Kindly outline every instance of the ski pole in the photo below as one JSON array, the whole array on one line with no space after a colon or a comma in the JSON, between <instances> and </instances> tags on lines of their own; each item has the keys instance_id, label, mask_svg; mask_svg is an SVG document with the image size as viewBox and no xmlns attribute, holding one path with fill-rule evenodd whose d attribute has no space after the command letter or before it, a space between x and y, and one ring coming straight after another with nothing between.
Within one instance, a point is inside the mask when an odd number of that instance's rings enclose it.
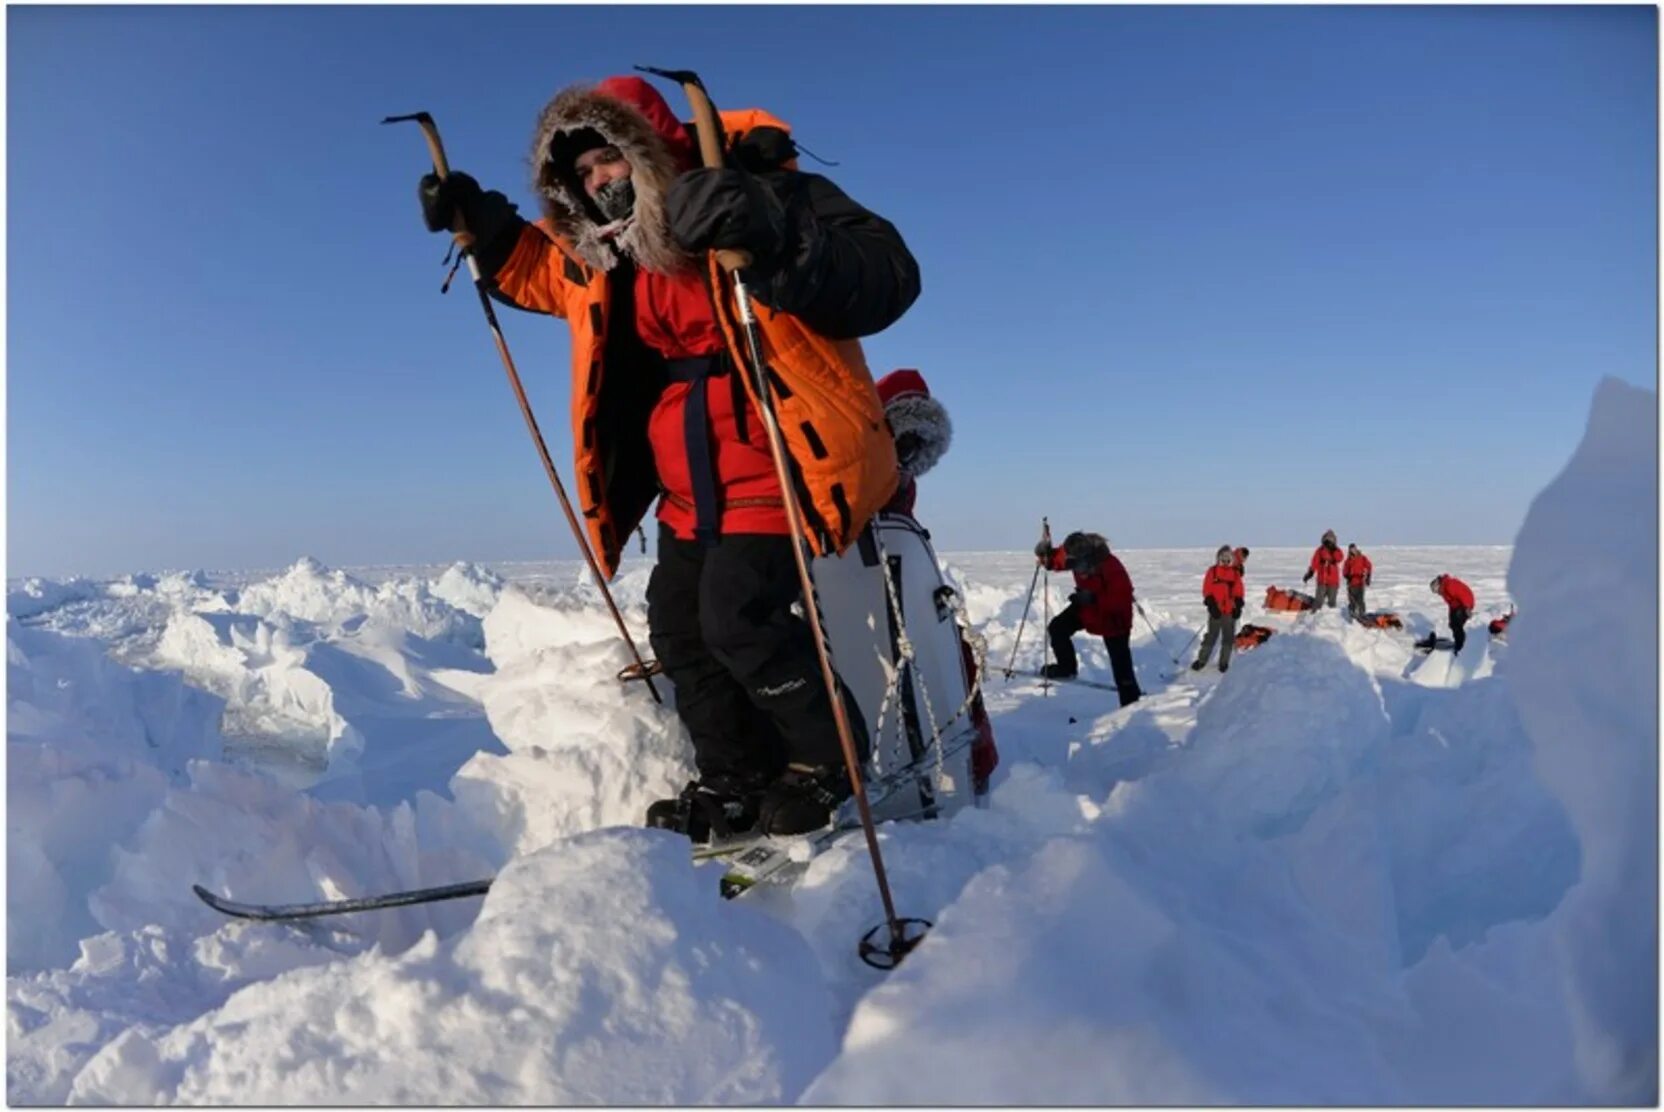
<instances>
[{"instance_id":1,"label":"ski pole","mask_svg":"<svg viewBox=\"0 0 1664 1112\"><path fill-rule=\"evenodd\" d=\"M468 230L462 213L458 210L453 219L452 231L455 246L468 267L497 350L547 476L557 495L568 524L615 623L635 662L618 674L621 681L643 680L656 702L664 702L650 677L663 670L657 662L645 663L627 628L562 484L532 411L490 300L474 254L474 237ZM442 180L449 176L448 163L435 122L427 111L412 114L385 117L382 124L413 121L421 128L427 143L436 175Z\"/></svg>"},{"instance_id":2,"label":"ski pole","mask_svg":"<svg viewBox=\"0 0 1664 1112\"><path fill-rule=\"evenodd\" d=\"M1159 632L1149 618L1141 603L1135 599L1135 605L1140 615L1144 619L1152 634L1153 639L1168 653L1176 668L1180 667L1180 660L1169 651L1160 637Z\"/></svg>"},{"instance_id":3,"label":"ski pole","mask_svg":"<svg viewBox=\"0 0 1664 1112\"><path fill-rule=\"evenodd\" d=\"M1005 678L1010 679L1014 674L1015 664L1024 628L1038 582L1041 570L1041 563L1037 561L1021 618L1008 665L1004 671Z\"/></svg>"},{"instance_id":4,"label":"ski pole","mask_svg":"<svg viewBox=\"0 0 1664 1112\"><path fill-rule=\"evenodd\" d=\"M1180 656L1187 652L1189 647L1200 635L1205 626L1205 622L1204 625L1197 628L1190 636L1181 648L1180 652ZM1182 672L1183 668L1182 660L1177 656L1174 661L1176 671L1168 680L1176 678Z\"/></svg>"},{"instance_id":5,"label":"ski pole","mask_svg":"<svg viewBox=\"0 0 1664 1112\"><path fill-rule=\"evenodd\" d=\"M1042 591L1042 620L1045 626L1045 633L1042 637L1042 666L1040 670L1042 681L1042 689L1043 697L1049 695L1050 683L1045 675L1046 669L1050 662L1050 616L1049 612L1050 592L1050 564L1049 559L1044 565L1044 581ZM1051 545L1051 537L1048 518L1043 517L1043 538L1049 549Z\"/></svg>"},{"instance_id":6,"label":"ski pole","mask_svg":"<svg viewBox=\"0 0 1664 1112\"><path fill-rule=\"evenodd\" d=\"M1028 598L1023 600L1023 616L1017 620L1017 639L1011 642L1011 663L1005 668L1005 678L1010 679L1017 666L1017 647L1023 643L1023 626L1028 623L1028 611L1030 606L1034 605L1034 587L1040 580L1040 569L1046 562L1037 557L1034 562L1034 574L1028 578ZM1040 536L1048 545L1052 542L1052 526L1042 517L1040 521Z\"/></svg>"},{"instance_id":7,"label":"ski pole","mask_svg":"<svg viewBox=\"0 0 1664 1112\"><path fill-rule=\"evenodd\" d=\"M749 292L739 271L752 260L744 251L717 250L714 258L728 276L745 340L753 386L769 444L792 539L805 613L810 625L854 797L856 801L887 922L867 933L858 948L862 960L878 968L894 968L920 941L932 924L926 920L900 918L896 913L863 780L860 761L833 666L807 557L805 528L764 363L760 331ZM714 104L697 73L640 66L635 68L680 84L688 98L694 115L701 160L706 168L723 167L722 127ZM880 947L870 940L885 925L889 930L889 946ZM907 924L923 928L909 939Z\"/></svg>"}]
</instances>

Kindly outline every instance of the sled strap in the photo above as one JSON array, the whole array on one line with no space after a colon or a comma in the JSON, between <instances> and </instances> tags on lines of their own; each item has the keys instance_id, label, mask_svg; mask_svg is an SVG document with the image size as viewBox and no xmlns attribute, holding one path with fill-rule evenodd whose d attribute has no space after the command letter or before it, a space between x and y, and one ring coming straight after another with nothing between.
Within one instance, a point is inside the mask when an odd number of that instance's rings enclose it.
<instances>
[{"instance_id":1,"label":"sled strap","mask_svg":"<svg viewBox=\"0 0 1664 1112\"><path fill-rule=\"evenodd\" d=\"M709 547L716 542L720 524L720 510L710 431L707 381L728 374L732 368L726 354L668 360L666 365L670 382L688 383L689 391L684 402L684 439L695 502L695 536L702 546Z\"/></svg>"}]
</instances>

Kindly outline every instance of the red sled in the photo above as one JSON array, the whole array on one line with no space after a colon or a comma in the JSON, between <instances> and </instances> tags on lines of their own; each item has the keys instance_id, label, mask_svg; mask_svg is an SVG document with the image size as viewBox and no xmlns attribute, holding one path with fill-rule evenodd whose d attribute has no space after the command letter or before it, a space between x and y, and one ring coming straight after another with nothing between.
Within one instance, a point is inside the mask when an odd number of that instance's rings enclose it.
<instances>
[{"instance_id":1,"label":"red sled","mask_svg":"<svg viewBox=\"0 0 1664 1112\"><path fill-rule=\"evenodd\" d=\"M1314 596L1296 591L1285 591L1271 585L1266 591L1264 606L1266 610L1290 612L1312 610L1316 605Z\"/></svg>"},{"instance_id":2,"label":"red sled","mask_svg":"<svg viewBox=\"0 0 1664 1112\"><path fill-rule=\"evenodd\" d=\"M1275 631L1267 627L1249 624L1240 628L1235 637L1234 642L1235 650L1239 653L1248 651L1262 644L1272 636Z\"/></svg>"}]
</instances>

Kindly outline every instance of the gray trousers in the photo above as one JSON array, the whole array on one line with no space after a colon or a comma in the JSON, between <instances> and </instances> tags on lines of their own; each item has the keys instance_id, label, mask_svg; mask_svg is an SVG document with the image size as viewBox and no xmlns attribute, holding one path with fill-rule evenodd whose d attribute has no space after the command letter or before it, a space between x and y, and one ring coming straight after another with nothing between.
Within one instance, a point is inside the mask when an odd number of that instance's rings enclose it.
<instances>
[{"instance_id":1,"label":"gray trousers","mask_svg":"<svg viewBox=\"0 0 1664 1112\"><path fill-rule=\"evenodd\" d=\"M1366 613L1365 594L1366 589L1363 585L1355 586L1348 585L1348 596L1349 602L1348 609L1351 616L1361 622L1364 618Z\"/></svg>"},{"instance_id":2,"label":"gray trousers","mask_svg":"<svg viewBox=\"0 0 1664 1112\"><path fill-rule=\"evenodd\" d=\"M1337 607L1337 594L1338 588L1335 584L1326 586L1318 584L1314 592L1315 604L1314 609L1320 609L1326 605L1332 608Z\"/></svg>"},{"instance_id":3,"label":"gray trousers","mask_svg":"<svg viewBox=\"0 0 1664 1112\"><path fill-rule=\"evenodd\" d=\"M1200 646L1197 662L1205 665L1212 653L1216 640L1222 641L1220 649L1220 667L1227 665L1234 648L1236 618L1228 611L1217 618L1210 615L1206 631Z\"/></svg>"}]
</instances>

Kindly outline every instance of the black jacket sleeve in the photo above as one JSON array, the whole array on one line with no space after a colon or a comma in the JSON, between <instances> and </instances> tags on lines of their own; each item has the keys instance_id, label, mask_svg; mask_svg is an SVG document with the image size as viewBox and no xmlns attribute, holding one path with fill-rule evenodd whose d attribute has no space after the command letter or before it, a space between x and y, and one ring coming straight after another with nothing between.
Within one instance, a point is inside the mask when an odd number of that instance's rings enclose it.
<instances>
[{"instance_id":1,"label":"black jacket sleeve","mask_svg":"<svg viewBox=\"0 0 1664 1112\"><path fill-rule=\"evenodd\" d=\"M810 172L782 171L757 176L783 212L785 237L782 249L773 259L759 261L742 273L757 299L772 309L791 314L822 335L834 339L850 339L875 334L897 321L919 296L921 285L918 264L893 225L853 201L828 179Z\"/></svg>"}]
</instances>

